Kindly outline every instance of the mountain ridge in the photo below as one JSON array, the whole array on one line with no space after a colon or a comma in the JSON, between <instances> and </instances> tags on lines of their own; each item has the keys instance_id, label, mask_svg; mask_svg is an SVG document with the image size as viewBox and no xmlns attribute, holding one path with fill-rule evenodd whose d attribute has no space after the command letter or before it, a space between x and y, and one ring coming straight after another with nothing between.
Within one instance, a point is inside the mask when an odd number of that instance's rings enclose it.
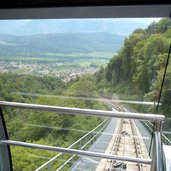
<instances>
[{"instance_id":1,"label":"mountain ridge","mask_svg":"<svg viewBox=\"0 0 171 171\"><path fill-rule=\"evenodd\" d=\"M73 53L77 52L84 53L96 51L111 52L117 52L117 50L121 47L125 37L103 32L104 33L68 33L46 34L21 36L0 34L0 56L34 56L47 56L44 54L51 53Z\"/></svg>"}]
</instances>

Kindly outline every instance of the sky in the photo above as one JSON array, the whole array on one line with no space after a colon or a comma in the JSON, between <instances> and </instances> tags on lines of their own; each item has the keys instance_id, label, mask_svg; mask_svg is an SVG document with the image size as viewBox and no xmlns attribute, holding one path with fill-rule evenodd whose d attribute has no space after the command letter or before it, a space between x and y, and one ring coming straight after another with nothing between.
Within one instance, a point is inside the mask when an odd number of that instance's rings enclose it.
<instances>
[{"instance_id":1,"label":"sky","mask_svg":"<svg viewBox=\"0 0 171 171\"><path fill-rule=\"evenodd\" d=\"M111 22L109 21L114 21L116 30L116 34L121 35L129 35L134 29L139 28L145 28L149 25L154 21L156 22L160 20L162 18L112 18L114 19L108 18L104 18L98 19L96 18L92 19L88 18L86 19L82 18L84 19L44 19L30 20L32 19L23 20L17 19L19 20L0 20L0 33L3 34L17 34L18 36L19 32L22 35L27 34L31 34L31 31L35 34L34 32L38 33L34 30L40 30L40 34L43 33L54 33L59 31L59 33L62 26L66 31L65 27L68 27L68 32L70 27L71 29L69 30L74 30L76 26L80 27L80 31L83 26L86 27L86 20L88 21L92 20L101 22L101 26L107 27L111 27ZM78 20L79 21L83 20L83 22L79 23L75 22ZM125 33L126 28L128 31L128 33ZM117 26L119 27L120 25L120 29L116 28ZM124 26L124 21L126 24L126 26ZM26 31L30 29L29 33ZM89 22L89 27L91 27L90 23ZM67 24L67 21L71 21L69 22ZM44 31L41 30L45 29L44 30ZM47 20L47 25L46 23ZM57 22L60 21L59 23ZM129 23L130 20L130 25Z\"/></svg>"}]
</instances>

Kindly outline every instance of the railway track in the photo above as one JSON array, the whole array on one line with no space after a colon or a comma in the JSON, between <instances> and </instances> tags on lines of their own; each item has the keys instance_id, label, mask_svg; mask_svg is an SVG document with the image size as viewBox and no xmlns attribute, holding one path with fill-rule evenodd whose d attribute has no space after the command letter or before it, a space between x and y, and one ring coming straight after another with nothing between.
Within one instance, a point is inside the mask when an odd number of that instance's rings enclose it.
<instances>
[{"instance_id":1,"label":"railway track","mask_svg":"<svg viewBox=\"0 0 171 171\"><path fill-rule=\"evenodd\" d=\"M129 119L120 119L117 125L116 130L106 151L106 152L115 155L124 156L128 156L140 158L148 158L148 152L144 143L143 138L140 133L133 120ZM119 171L123 170L136 171L149 171L151 168L147 165L141 164L139 163L123 162L111 160L102 159L99 165L96 170L97 171ZM125 109L120 109L123 110Z\"/></svg>"}]
</instances>

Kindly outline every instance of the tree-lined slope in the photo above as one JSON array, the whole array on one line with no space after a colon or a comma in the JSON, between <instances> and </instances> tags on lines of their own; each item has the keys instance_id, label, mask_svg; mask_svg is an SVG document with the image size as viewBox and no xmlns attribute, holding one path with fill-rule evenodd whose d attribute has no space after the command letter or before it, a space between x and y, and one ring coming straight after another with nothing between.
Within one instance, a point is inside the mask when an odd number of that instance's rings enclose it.
<instances>
[{"instance_id":1,"label":"tree-lined slope","mask_svg":"<svg viewBox=\"0 0 171 171\"><path fill-rule=\"evenodd\" d=\"M90 75L83 76L83 77L69 83L63 83L60 79L53 77L40 77L24 75L4 74L0 74L0 88L1 90L0 95L0 100L27 103L43 104L45 105L60 106L84 108L105 109L102 103L95 101L91 101L83 98L83 99L72 98L72 96L77 97L97 97L97 90L95 84L95 79ZM74 115L66 115L59 113L55 112L39 111L20 109L5 108L4 106L3 111L7 128L9 139L13 140L36 143L40 144L58 146L68 147L75 141L95 127L102 122L103 118ZM17 147L11 147L14 171L27 171L34 170L53 157L58 153L54 152L50 152L31 149L24 148L15 146ZM52 164L54 164L54 171L61 163L56 161ZM64 157L67 158L67 155Z\"/></svg>"},{"instance_id":2,"label":"tree-lined slope","mask_svg":"<svg viewBox=\"0 0 171 171\"><path fill-rule=\"evenodd\" d=\"M98 87L103 91L125 94L128 99L133 98L137 100L144 100L157 101L158 99L162 80L166 62L169 50L169 44L171 41L171 28L170 30L171 22L169 19L162 19L157 23L152 23L148 28L143 30L139 29L135 30L124 42L124 46L119 50L118 54L113 57L108 64L106 68L101 70L97 75L97 79L102 81L98 83ZM165 115L171 115L171 108L169 104L171 104L171 99L169 98L171 94L171 63L169 63L168 69L162 95L162 104L161 108Z\"/></svg>"}]
</instances>

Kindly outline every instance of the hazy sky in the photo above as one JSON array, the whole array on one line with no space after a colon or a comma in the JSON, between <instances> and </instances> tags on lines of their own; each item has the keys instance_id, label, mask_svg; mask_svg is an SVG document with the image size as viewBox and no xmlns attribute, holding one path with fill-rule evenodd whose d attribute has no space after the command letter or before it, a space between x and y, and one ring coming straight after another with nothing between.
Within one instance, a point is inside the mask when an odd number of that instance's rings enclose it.
<instances>
[{"instance_id":1,"label":"hazy sky","mask_svg":"<svg viewBox=\"0 0 171 171\"><path fill-rule=\"evenodd\" d=\"M91 27L91 23L94 21L98 21L93 24L96 24L97 31L98 31L98 27L100 22L100 26L105 28L107 28L99 31L104 32L109 32L109 29L106 29L112 26L115 27L115 33L119 35L128 35L134 30L137 28L141 28L143 29L147 27L154 21L158 21L162 18L112 18L114 19L108 18L103 18L99 19L95 18L94 19L86 18L88 19L83 18L81 19L37 19L33 20L29 19L25 20L0 20L0 33L3 34L19 34L23 35L28 34L44 34L62 32L67 32L76 30L76 32L83 30L85 31L85 27L87 27L92 31ZM77 28L79 27L80 29Z\"/></svg>"}]
</instances>

